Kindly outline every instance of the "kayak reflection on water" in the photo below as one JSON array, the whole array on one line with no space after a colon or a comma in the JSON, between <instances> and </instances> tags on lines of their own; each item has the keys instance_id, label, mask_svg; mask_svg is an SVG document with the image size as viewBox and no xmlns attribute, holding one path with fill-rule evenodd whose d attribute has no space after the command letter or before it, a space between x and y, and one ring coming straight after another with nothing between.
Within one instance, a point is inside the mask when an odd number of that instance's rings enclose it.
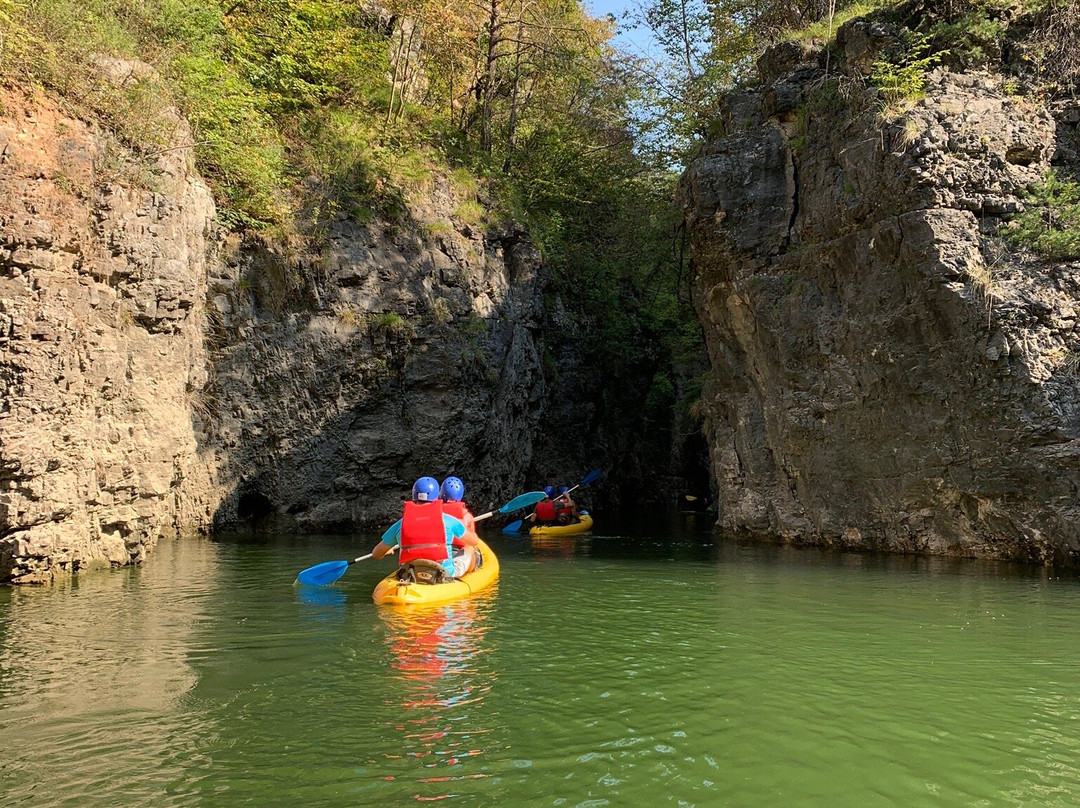
<instances>
[{"instance_id":1,"label":"kayak reflection on water","mask_svg":"<svg viewBox=\"0 0 1080 808\"><path fill-rule=\"evenodd\" d=\"M402 682L414 683L408 690L418 691L416 684L422 684L427 697L420 701L403 703L406 708L418 705L447 707L456 702L443 691L473 689L477 676L475 661L481 652L494 591L433 608L399 609L379 609L378 613L387 629L386 640L390 648L392 668L401 673Z\"/></svg>"},{"instance_id":2,"label":"kayak reflection on water","mask_svg":"<svg viewBox=\"0 0 1080 808\"><path fill-rule=\"evenodd\" d=\"M392 727L403 735L400 754L388 754L386 758L400 762L410 758L422 761L424 769L455 767L438 773L426 772L417 780L421 783L443 783L454 780L478 778L486 775L459 766L482 755L484 750L475 746L489 731L485 726L484 697L490 692L495 676L491 667L482 664L488 650L484 645L495 593L490 591L470 598L435 608L405 609L379 609L378 613L385 627L397 695L391 705L400 718ZM423 795L422 800L438 799L449 795Z\"/></svg>"}]
</instances>

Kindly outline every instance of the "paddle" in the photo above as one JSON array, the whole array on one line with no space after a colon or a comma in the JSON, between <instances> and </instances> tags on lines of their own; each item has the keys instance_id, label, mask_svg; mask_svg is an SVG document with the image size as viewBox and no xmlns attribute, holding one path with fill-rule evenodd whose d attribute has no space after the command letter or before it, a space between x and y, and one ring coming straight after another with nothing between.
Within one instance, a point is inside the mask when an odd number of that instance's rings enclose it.
<instances>
[{"instance_id":1,"label":"paddle","mask_svg":"<svg viewBox=\"0 0 1080 808\"><path fill-rule=\"evenodd\" d=\"M510 512L516 510L534 505L545 498L546 494L541 491L533 491L517 496L495 511L491 511L474 517L474 521L480 521L488 518L497 513L505 514Z\"/></svg>"},{"instance_id":2,"label":"paddle","mask_svg":"<svg viewBox=\"0 0 1080 808\"><path fill-rule=\"evenodd\" d=\"M528 507L534 505L545 498L546 494L542 490L521 495L499 509L499 512L506 513L524 507ZM509 534L516 533L522 524L522 520L517 520L501 528L502 532ZM492 512L475 518L478 520L493 515Z\"/></svg>"},{"instance_id":3,"label":"paddle","mask_svg":"<svg viewBox=\"0 0 1080 808\"><path fill-rule=\"evenodd\" d=\"M306 569L299 573L297 580L300 584L311 586L326 586L340 578L352 564L372 558L370 553L355 559L325 562ZM536 504L546 496L541 490L520 495L511 500L495 511L490 512L474 517L474 521L479 521L490 517L497 513L505 513ZM385 542L392 527L383 534L382 538ZM397 550L397 545L391 551Z\"/></svg>"},{"instance_id":4,"label":"paddle","mask_svg":"<svg viewBox=\"0 0 1080 808\"><path fill-rule=\"evenodd\" d=\"M595 469L589 472L579 483L559 496L562 496L569 493L579 487L591 484L602 476L602 469Z\"/></svg>"},{"instance_id":5,"label":"paddle","mask_svg":"<svg viewBox=\"0 0 1080 808\"><path fill-rule=\"evenodd\" d=\"M354 559L324 562L308 568L300 572L297 577L297 582L303 585L312 586L325 586L332 583L342 576L351 565L373 557L372 552ZM390 532L389 528L382 536L385 540ZM395 552L397 548L396 544L389 552Z\"/></svg>"},{"instance_id":6,"label":"paddle","mask_svg":"<svg viewBox=\"0 0 1080 808\"><path fill-rule=\"evenodd\" d=\"M590 484L598 479L602 476L602 469L595 469L587 474L579 483L559 496L564 496L579 487ZM518 520L507 525L501 531L506 534L515 534L519 532L522 526L522 520ZM543 499L545 495L541 495L540 499ZM537 499L532 504L541 500Z\"/></svg>"}]
</instances>

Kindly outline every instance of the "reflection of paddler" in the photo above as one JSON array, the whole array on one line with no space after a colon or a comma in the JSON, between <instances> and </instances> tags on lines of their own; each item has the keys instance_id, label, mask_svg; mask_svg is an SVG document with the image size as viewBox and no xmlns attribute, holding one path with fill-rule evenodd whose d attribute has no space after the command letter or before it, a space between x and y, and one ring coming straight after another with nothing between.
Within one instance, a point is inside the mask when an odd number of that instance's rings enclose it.
<instances>
[{"instance_id":1,"label":"reflection of paddler","mask_svg":"<svg viewBox=\"0 0 1080 808\"><path fill-rule=\"evenodd\" d=\"M450 795L442 783L489 776L478 769L485 750L477 742L490 731L483 700L493 683L490 665L481 669L488 618L494 599L490 591L465 600L426 609L381 609L376 612L384 625L394 683L392 694L395 719L389 725L401 734L393 758L412 762L402 765L424 785L414 799L423 801L447 799Z\"/></svg>"},{"instance_id":2,"label":"reflection of paddler","mask_svg":"<svg viewBox=\"0 0 1080 808\"><path fill-rule=\"evenodd\" d=\"M448 655L441 645L440 631L444 628L446 622L441 610L431 612L418 612L414 615L403 616L404 630L391 636L393 656L391 660L392 666L411 678L428 679L441 677L448 667Z\"/></svg>"},{"instance_id":3,"label":"reflection of paddler","mask_svg":"<svg viewBox=\"0 0 1080 808\"><path fill-rule=\"evenodd\" d=\"M573 558L578 551L579 543L575 538L567 537L538 535L531 537L531 545L535 550L556 551L552 553L543 553L538 555L542 559L557 556L563 558Z\"/></svg>"},{"instance_id":4,"label":"reflection of paddler","mask_svg":"<svg viewBox=\"0 0 1080 808\"><path fill-rule=\"evenodd\" d=\"M408 681L432 685L435 691L411 692L405 706L424 704L448 707L470 698L473 688L469 680L474 672L473 665L487 631L486 610L477 606L476 599L485 604L486 597L482 596L432 609L394 610L379 610L379 616L388 628L387 639L391 652L390 664L394 670L402 673Z\"/></svg>"},{"instance_id":5,"label":"reflection of paddler","mask_svg":"<svg viewBox=\"0 0 1080 808\"><path fill-rule=\"evenodd\" d=\"M475 598L436 608L405 611L379 611L380 616L389 629L387 637L392 652L391 665L413 680L438 680L445 676L472 673L471 662L478 654L480 644L486 631L486 611L479 608ZM447 706L460 700L460 696L439 699L439 703ZM486 599L481 595L478 600L483 604Z\"/></svg>"}]
</instances>

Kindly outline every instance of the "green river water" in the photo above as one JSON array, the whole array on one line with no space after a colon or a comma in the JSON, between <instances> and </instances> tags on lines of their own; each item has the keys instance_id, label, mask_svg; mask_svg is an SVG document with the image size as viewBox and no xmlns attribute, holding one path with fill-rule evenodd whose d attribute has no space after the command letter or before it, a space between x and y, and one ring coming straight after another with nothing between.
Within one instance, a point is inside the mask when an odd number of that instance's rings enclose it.
<instances>
[{"instance_id":1,"label":"green river water","mask_svg":"<svg viewBox=\"0 0 1080 808\"><path fill-rule=\"evenodd\" d=\"M309 591L292 586L296 572L314 563L366 553L377 537L276 537L260 542L198 539L164 542L143 567L88 574L51 589L0 590L0 806L407 806L430 801L463 806L691 806L857 808L880 806L1080 806L1080 579L1002 565L738 545L678 520L653 528L542 543L490 535L503 566L494 592L433 610L409 613L374 608L369 593L391 562L355 564L335 588Z\"/></svg>"}]
</instances>

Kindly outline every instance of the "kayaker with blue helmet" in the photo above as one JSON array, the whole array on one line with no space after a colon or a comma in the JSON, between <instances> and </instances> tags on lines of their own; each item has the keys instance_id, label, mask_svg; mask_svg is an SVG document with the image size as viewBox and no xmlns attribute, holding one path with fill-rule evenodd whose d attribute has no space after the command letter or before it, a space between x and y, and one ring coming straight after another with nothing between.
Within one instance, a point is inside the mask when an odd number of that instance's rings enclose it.
<instances>
[{"instance_id":1,"label":"kayaker with blue helmet","mask_svg":"<svg viewBox=\"0 0 1080 808\"><path fill-rule=\"evenodd\" d=\"M404 503L404 512L401 519L394 523L372 550L372 557L380 560L400 544L399 564L402 568L419 559L435 562L441 565L446 574L453 577L462 577L471 569L475 556L475 551L454 555L453 546L455 538L471 550L478 542L476 534L468 529L463 521L444 512L438 481L432 477L421 477L413 484L411 500Z\"/></svg>"},{"instance_id":2,"label":"kayaker with blue helmet","mask_svg":"<svg viewBox=\"0 0 1080 808\"><path fill-rule=\"evenodd\" d=\"M556 495L556 491L555 487L551 485L547 485L542 489L545 495L545 499L537 503L533 513L526 519L538 525L548 525L557 524L557 517L555 501Z\"/></svg>"},{"instance_id":3,"label":"kayaker with blue helmet","mask_svg":"<svg viewBox=\"0 0 1080 808\"><path fill-rule=\"evenodd\" d=\"M455 476L449 476L443 482L440 489L440 496L442 500L443 512L462 521L466 527L467 531L475 535L476 531L474 517L464 502L465 487L463 481ZM476 553L471 545L465 544L463 540L455 538L452 543L457 553L463 552L467 555ZM473 564L471 562L468 568L472 568Z\"/></svg>"}]
</instances>

